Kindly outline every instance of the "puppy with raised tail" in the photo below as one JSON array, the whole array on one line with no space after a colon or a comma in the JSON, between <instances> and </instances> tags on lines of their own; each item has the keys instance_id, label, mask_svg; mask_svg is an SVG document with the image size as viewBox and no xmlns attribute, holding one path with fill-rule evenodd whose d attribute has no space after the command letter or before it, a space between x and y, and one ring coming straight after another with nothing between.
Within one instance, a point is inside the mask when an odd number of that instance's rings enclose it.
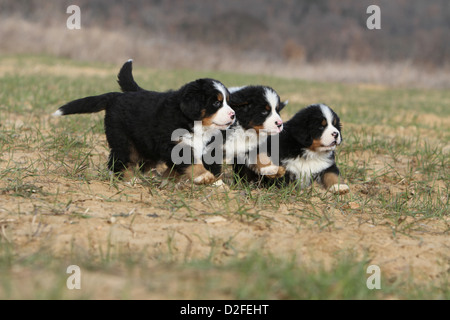
<instances>
[{"instance_id":1,"label":"puppy with raised tail","mask_svg":"<svg viewBox=\"0 0 450 320\"><path fill-rule=\"evenodd\" d=\"M62 116L74 114L99 112L105 110L104 124L106 137L111 150L109 156L108 167L113 173L128 179L132 176L136 167L146 170L153 167L158 163L162 163L179 174L189 177L196 184L212 184L216 179L214 175L204 167L201 157L207 144L218 129L225 130L235 122L235 112L229 105L229 91L220 81L212 79L198 79L183 86L179 89L162 92L149 91L123 92L112 92L96 96L87 97L72 101L62 106L55 112L53 116ZM191 154L187 157L192 161L180 163L175 163L173 159L173 148L179 144ZM202 139L194 139L194 128L196 123L200 125ZM177 130L181 130L186 133L174 140L172 134Z\"/></svg>"}]
</instances>

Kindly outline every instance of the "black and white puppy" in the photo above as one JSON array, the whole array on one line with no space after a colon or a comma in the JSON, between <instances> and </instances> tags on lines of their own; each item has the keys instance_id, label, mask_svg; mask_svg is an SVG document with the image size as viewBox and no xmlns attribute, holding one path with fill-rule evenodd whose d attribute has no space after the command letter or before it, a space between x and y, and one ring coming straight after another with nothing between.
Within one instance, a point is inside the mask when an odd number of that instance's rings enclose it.
<instances>
[{"instance_id":1,"label":"black and white puppy","mask_svg":"<svg viewBox=\"0 0 450 320\"><path fill-rule=\"evenodd\" d=\"M105 110L104 126L107 140L111 150L108 163L108 167L113 173L122 175L125 179L129 179L137 166L145 171L161 162L179 174L187 176L192 179L195 184L208 184L214 182L216 178L211 172L205 169L201 157L207 144L217 129L224 130L235 122L235 111L228 105L229 93L227 89L220 81L211 79L198 79L187 84L176 90L164 92L145 91L125 92L121 93L115 92L75 100L64 105L57 110L53 115L58 116L80 113L92 113ZM173 148L178 146L181 153L188 152L187 158L192 161L178 162L174 160ZM200 125L202 139L194 139L196 123ZM173 139L173 133L177 131L184 133ZM184 153L181 158L186 159Z\"/></svg>"},{"instance_id":2,"label":"black and white puppy","mask_svg":"<svg viewBox=\"0 0 450 320\"><path fill-rule=\"evenodd\" d=\"M229 88L230 96L229 104L236 113L236 121L226 130L223 129L219 140L217 134L208 145L208 147L205 151L205 166L216 175L220 174L223 160L228 163L236 163L240 161L251 162L249 155L253 150L256 156L258 146L266 141L268 136L280 133L283 129L283 123L279 113L283 107L287 106L287 101L281 102L279 96L274 89L267 86L245 86ZM118 75L118 82L123 92L133 92L146 91L136 83L132 74L132 60L128 60L122 67ZM273 177L278 177L284 175L284 168L275 165L265 159L265 163L261 158L254 157L252 167L256 172ZM208 157L214 161L207 161L206 155L211 152L218 151L218 142L224 157L218 158L214 156Z\"/></svg>"},{"instance_id":3,"label":"black and white puppy","mask_svg":"<svg viewBox=\"0 0 450 320\"><path fill-rule=\"evenodd\" d=\"M269 158L262 154L258 154L258 149L261 145L265 144L268 137L276 135L283 131L283 122L279 113L288 103L287 101L282 102L276 91L272 87L258 85L254 86L234 87L229 89L231 94L230 103L236 113L236 122L226 130L227 139L225 140L224 149L226 162L231 164L235 167L245 162L249 166L256 172L262 175L269 176L273 178L282 176L284 173L284 168L272 163Z\"/></svg>"},{"instance_id":4,"label":"black and white puppy","mask_svg":"<svg viewBox=\"0 0 450 320\"><path fill-rule=\"evenodd\" d=\"M278 161L286 170L284 177L276 180L276 184L296 183L302 188L310 185L313 181L317 181L326 189L332 192L343 194L349 192L349 186L340 182L340 173L335 161L335 153L336 147L342 143L341 123L338 116L331 108L324 104L315 104L307 107L299 111L288 121L284 124L284 129L276 139L269 137L268 142L269 145L268 150L277 150L277 154L269 154L275 163ZM246 167L240 166L237 174L251 181L256 181L264 178L257 175ZM274 183L274 180L265 179L264 183ZM271 144L278 144L275 148Z\"/></svg>"}]
</instances>

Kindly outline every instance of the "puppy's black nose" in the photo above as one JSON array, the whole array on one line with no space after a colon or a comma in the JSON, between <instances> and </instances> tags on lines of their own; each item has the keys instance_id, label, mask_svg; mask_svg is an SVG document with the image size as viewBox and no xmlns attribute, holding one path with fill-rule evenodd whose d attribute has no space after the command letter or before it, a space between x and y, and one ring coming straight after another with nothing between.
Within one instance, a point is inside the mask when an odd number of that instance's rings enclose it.
<instances>
[{"instance_id":1,"label":"puppy's black nose","mask_svg":"<svg viewBox=\"0 0 450 320\"><path fill-rule=\"evenodd\" d=\"M332 133L332 135L336 140L338 138L339 134L340 133L336 131Z\"/></svg>"}]
</instances>

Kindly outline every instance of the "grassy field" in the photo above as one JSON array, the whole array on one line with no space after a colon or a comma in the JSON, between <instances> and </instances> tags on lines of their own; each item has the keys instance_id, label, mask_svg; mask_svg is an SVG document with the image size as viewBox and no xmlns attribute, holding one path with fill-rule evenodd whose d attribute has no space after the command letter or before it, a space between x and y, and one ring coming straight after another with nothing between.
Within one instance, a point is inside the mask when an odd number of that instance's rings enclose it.
<instances>
[{"instance_id":1,"label":"grassy field","mask_svg":"<svg viewBox=\"0 0 450 320\"><path fill-rule=\"evenodd\" d=\"M187 82L200 77L218 78L226 85L264 84L272 86L289 105L282 113L284 121L307 104L323 102L331 106L342 118L344 144L338 149L337 160L344 179L352 191L342 197L329 194L316 185L306 189L265 189L250 185L196 186L186 183L163 182L157 175L141 176L133 186L108 176L106 165L108 148L103 131L103 114L77 115L55 119L49 115L64 103L75 98L119 90L115 81L120 65L91 64L38 56L2 56L0 64L0 299L34 298L51 299L100 299L104 298L179 299L449 299L450 250L449 246L450 126L450 91L383 87L371 85L347 85L332 83L319 83L262 76L185 70L159 71L139 67L139 60L134 63L136 81L144 87L159 90L177 88ZM78 265L81 271L81 290L69 290L66 285L69 265ZM366 272L369 265L378 265L381 272L381 289L369 290L365 283L371 274Z\"/></svg>"}]
</instances>

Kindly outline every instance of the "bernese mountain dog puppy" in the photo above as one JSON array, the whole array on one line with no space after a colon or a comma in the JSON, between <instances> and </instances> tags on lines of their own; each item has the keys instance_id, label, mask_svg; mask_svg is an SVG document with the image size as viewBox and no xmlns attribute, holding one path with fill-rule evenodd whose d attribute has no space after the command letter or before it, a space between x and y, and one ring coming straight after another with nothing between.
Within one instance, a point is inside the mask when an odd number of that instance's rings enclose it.
<instances>
[{"instance_id":1,"label":"bernese mountain dog puppy","mask_svg":"<svg viewBox=\"0 0 450 320\"><path fill-rule=\"evenodd\" d=\"M283 167L276 165L263 153L258 152L259 147L265 144L269 136L277 135L283 131L283 122L279 113L288 103L288 101L281 102L280 98L276 91L271 87L258 85L254 86L234 87L229 89L231 94L230 103L236 113L236 122L225 132L227 137L224 144L225 158L227 163L231 163L235 167L244 163L257 173L272 178L280 177L284 175L285 171Z\"/></svg>"},{"instance_id":2,"label":"bernese mountain dog puppy","mask_svg":"<svg viewBox=\"0 0 450 320\"><path fill-rule=\"evenodd\" d=\"M108 167L112 172L121 176L125 179L131 178L137 166L145 171L161 162L179 174L189 177L196 184L210 184L216 180L215 176L205 168L202 162L202 155L207 144L218 130L225 130L235 122L235 112L229 105L229 91L220 81L206 78L196 80L186 84L179 89L165 92L144 91L126 92L112 92L96 96L92 96L72 101L62 106L53 115L59 116L82 113L92 113L105 110L104 124L106 137L111 150L109 156ZM174 161L174 146L179 146L178 159L187 159L191 161ZM201 134L201 139L194 138L197 134ZM181 133L174 137L174 132ZM197 129L202 132L193 132Z\"/></svg>"},{"instance_id":3,"label":"bernese mountain dog puppy","mask_svg":"<svg viewBox=\"0 0 450 320\"><path fill-rule=\"evenodd\" d=\"M276 184L280 186L290 183L295 183L302 188L309 186L315 180L330 192L342 194L349 192L349 186L340 182L340 173L335 161L335 150L342 142L341 125L339 117L331 108L324 104L313 104L299 111L284 125L284 130L276 137L269 137L267 150L269 155L274 163L280 163L286 170L284 177L273 180L260 176L247 166L236 167L235 171L238 176L249 181L261 181L265 184ZM273 154L273 150L278 151Z\"/></svg>"},{"instance_id":4,"label":"bernese mountain dog puppy","mask_svg":"<svg viewBox=\"0 0 450 320\"><path fill-rule=\"evenodd\" d=\"M266 86L246 86L229 88L230 96L229 104L236 113L236 121L226 130L222 130L221 136L214 136L209 143L207 149L204 154L204 165L217 176L221 173L223 160L229 164L245 163L249 164L254 171L273 178L283 176L284 174L284 168L273 164L268 157L261 157L257 152L258 145L264 144L268 136L280 133L283 129L283 122L279 114L280 110L287 105L288 101L281 102L279 96L273 88ZM136 83L132 74L132 61L130 58L122 67L118 75L118 82L123 92L133 92L146 91ZM216 157L218 149L222 152L222 156Z\"/></svg>"}]
</instances>

